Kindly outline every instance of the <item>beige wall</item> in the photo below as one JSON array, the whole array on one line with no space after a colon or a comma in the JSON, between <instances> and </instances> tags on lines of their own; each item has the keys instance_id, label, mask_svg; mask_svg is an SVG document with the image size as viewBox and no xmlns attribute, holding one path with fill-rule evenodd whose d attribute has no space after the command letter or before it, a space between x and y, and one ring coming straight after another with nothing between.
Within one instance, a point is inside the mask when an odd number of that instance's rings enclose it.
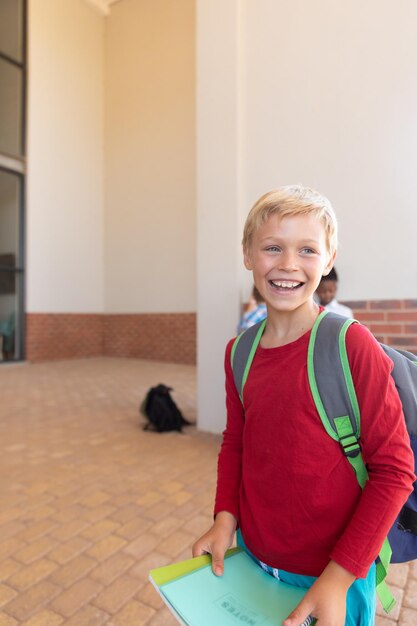
<instances>
[{"instance_id":1,"label":"beige wall","mask_svg":"<svg viewBox=\"0 0 417 626\"><path fill-rule=\"evenodd\" d=\"M28 142L27 213L27 312L98 312L103 310L103 231L102 208L103 116L103 59L104 17L81 0L29 0L29 25Z\"/></svg>"},{"instance_id":2,"label":"beige wall","mask_svg":"<svg viewBox=\"0 0 417 626\"><path fill-rule=\"evenodd\" d=\"M194 0L165 1L127 0L112 5L111 13L106 17L83 0L29 0L28 182L27 203L27 311L33 312L188 312L196 309L195 210L195 119ZM103 154L106 176L103 181Z\"/></svg>"},{"instance_id":3,"label":"beige wall","mask_svg":"<svg viewBox=\"0 0 417 626\"><path fill-rule=\"evenodd\" d=\"M417 229L417 114L417 40L416 36L417 4L414 0L404 0L400 5L390 0L354 0L347 3L318 0L307 2L303 0L243 0L242 5L242 23L244 83L243 97L246 114L244 126L244 212L261 193L277 185L300 182L314 186L329 196L339 217L341 246L337 265L341 277L340 296L351 299L416 298L417 255L413 254Z\"/></svg>"},{"instance_id":4,"label":"beige wall","mask_svg":"<svg viewBox=\"0 0 417 626\"><path fill-rule=\"evenodd\" d=\"M105 309L109 312L188 312L196 309L195 180L195 123L194 0L124 0L113 5L106 24L105 68Z\"/></svg>"}]
</instances>

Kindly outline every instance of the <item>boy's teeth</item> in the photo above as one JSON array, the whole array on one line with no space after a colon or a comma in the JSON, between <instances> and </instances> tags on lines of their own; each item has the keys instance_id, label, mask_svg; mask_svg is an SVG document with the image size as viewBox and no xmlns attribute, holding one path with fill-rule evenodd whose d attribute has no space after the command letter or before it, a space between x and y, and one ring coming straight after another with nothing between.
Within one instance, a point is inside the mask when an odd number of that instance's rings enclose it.
<instances>
[{"instance_id":1,"label":"boy's teeth","mask_svg":"<svg viewBox=\"0 0 417 626\"><path fill-rule=\"evenodd\" d=\"M271 281L275 286L283 288L292 288L296 287L301 284L300 282L290 281Z\"/></svg>"}]
</instances>

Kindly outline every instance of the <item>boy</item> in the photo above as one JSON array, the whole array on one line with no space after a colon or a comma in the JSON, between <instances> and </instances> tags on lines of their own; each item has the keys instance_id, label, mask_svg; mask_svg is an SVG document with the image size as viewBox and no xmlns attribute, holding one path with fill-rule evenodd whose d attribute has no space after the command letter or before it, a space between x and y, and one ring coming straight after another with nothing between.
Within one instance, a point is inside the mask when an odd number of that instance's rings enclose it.
<instances>
[{"instance_id":1,"label":"boy","mask_svg":"<svg viewBox=\"0 0 417 626\"><path fill-rule=\"evenodd\" d=\"M338 284L338 276L334 267L333 267L327 276L323 276L316 291L316 295L320 303L325 309L349 318L353 318L353 311L348 307L339 303L336 299Z\"/></svg>"},{"instance_id":2,"label":"boy","mask_svg":"<svg viewBox=\"0 0 417 626\"><path fill-rule=\"evenodd\" d=\"M227 345L225 358L227 421L218 463L218 478L213 527L193 545L193 556L211 552L213 573L223 574L225 552L231 545L238 526L238 540L260 565L285 582L309 588L302 602L284 622L284 626L299 626L310 614L318 619L318 626L370 626L374 623L375 603L374 561L385 537L412 489L414 479L413 460L400 403L390 372L392 365L368 330L357 324L350 327L347 334L347 349L361 412L361 437L362 453L368 469L369 479L363 492L338 443L325 434L314 404L307 380L307 350L310 331L321 309L312 298L322 276L330 272L337 253L337 223L329 200L312 190L298 185L270 191L256 202L246 220L243 239L244 264L253 273L254 283L267 303L267 323L245 386L242 405L234 383L230 362L232 341Z\"/></svg>"}]
</instances>

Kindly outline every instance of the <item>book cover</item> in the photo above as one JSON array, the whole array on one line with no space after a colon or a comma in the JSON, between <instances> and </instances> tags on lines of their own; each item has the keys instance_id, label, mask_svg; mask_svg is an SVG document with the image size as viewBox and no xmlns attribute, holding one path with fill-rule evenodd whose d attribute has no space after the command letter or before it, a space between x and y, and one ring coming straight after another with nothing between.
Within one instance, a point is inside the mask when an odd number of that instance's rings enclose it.
<instances>
[{"instance_id":1,"label":"book cover","mask_svg":"<svg viewBox=\"0 0 417 626\"><path fill-rule=\"evenodd\" d=\"M222 577L216 577L211 570L211 555L194 558L177 564L155 569L150 572L149 578L179 622L185 626L211 626L215 624L222 626L236 626L241 623L250 626L278 626L298 604L307 590L288 585L272 577L261 568L241 548L234 548L226 553L224 573ZM302 626L308 626L314 622L309 617Z\"/></svg>"}]
</instances>

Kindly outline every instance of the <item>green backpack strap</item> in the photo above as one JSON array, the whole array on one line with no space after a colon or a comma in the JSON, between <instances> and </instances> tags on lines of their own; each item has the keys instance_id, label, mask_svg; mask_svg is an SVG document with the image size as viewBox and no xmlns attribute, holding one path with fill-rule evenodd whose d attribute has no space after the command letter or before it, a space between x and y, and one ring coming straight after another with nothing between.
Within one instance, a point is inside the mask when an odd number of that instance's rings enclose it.
<instances>
[{"instance_id":1,"label":"green backpack strap","mask_svg":"<svg viewBox=\"0 0 417 626\"><path fill-rule=\"evenodd\" d=\"M367 470L362 457L360 443L360 412L350 368L346 346L346 334L350 325L357 322L324 310L318 317L312 329L308 352L308 371L309 383L319 416L327 433L341 445L343 452L355 472L359 484L363 490L368 477ZM392 553L388 539L385 539L376 564L376 591L383 607L387 613L393 608L395 601L385 582Z\"/></svg>"},{"instance_id":2,"label":"green backpack strap","mask_svg":"<svg viewBox=\"0 0 417 626\"><path fill-rule=\"evenodd\" d=\"M316 407L326 432L342 446L344 454L353 467L359 483L363 489L368 477L367 471L362 459L359 440L360 436L360 411L350 370L347 354L345 340L346 333L349 327L354 321L324 310L319 315L312 329L309 343L307 368L310 387Z\"/></svg>"},{"instance_id":3,"label":"green backpack strap","mask_svg":"<svg viewBox=\"0 0 417 626\"><path fill-rule=\"evenodd\" d=\"M243 391L256 350L260 342L266 323L265 319L243 331L235 340L232 347L231 356L231 365L233 373L235 385L243 405Z\"/></svg>"}]
</instances>

